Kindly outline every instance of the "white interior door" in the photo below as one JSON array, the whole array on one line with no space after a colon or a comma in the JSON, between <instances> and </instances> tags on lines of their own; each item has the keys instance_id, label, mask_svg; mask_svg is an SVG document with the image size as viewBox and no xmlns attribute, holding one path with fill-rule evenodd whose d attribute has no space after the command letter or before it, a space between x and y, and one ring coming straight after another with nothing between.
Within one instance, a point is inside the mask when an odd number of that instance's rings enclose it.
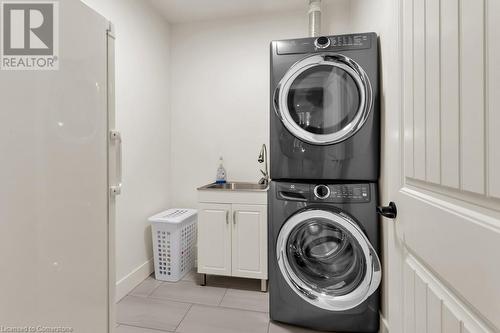
<instances>
[{"instance_id":1,"label":"white interior door","mask_svg":"<svg viewBox=\"0 0 500 333\"><path fill-rule=\"evenodd\" d=\"M386 121L389 137L394 138L395 148L391 150L392 178L400 175L390 194L398 207L398 217L395 221L401 261L396 267L401 267L402 290L393 293L392 299L402 303L403 320L401 329L395 328L395 332L415 333L438 332L500 332L500 175L500 64L500 41L495 33L500 29L500 2L495 0L404 0L401 7L402 85L401 113L396 117L399 121Z\"/></svg>"},{"instance_id":2,"label":"white interior door","mask_svg":"<svg viewBox=\"0 0 500 333\"><path fill-rule=\"evenodd\" d=\"M0 325L7 327L45 326L71 328L73 332L107 332L109 323L108 305L110 280L114 281L114 276L109 276L108 239L108 139L107 79L107 31L110 23L77 0L59 1L59 71L0 71L0 153L2 157L0 180Z\"/></svg>"}]
</instances>

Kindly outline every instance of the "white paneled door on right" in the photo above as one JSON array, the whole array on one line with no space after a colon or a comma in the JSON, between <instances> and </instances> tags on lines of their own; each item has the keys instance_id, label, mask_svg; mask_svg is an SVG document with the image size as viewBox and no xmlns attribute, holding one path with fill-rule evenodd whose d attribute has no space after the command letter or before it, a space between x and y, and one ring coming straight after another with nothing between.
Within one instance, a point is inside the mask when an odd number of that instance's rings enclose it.
<instances>
[{"instance_id":1,"label":"white paneled door on right","mask_svg":"<svg viewBox=\"0 0 500 333\"><path fill-rule=\"evenodd\" d=\"M500 53L500 0L404 0L401 7L402 105L401 120L387 130L400 134L400 147L392 161L401 176L399 184L393 188L392 198L397 203L399 216L395 221L401 246L402 286L401 297L404 333L437 333L500 332Z\"/></svg>"}]
</instances>

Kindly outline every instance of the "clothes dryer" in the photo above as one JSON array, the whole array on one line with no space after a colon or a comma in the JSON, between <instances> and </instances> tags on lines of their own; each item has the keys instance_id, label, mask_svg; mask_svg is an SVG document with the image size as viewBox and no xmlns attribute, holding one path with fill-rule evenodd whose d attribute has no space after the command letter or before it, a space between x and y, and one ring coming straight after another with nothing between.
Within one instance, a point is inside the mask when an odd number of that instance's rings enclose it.
<instances>
[{"instance_id":1,"label":"clothes dryer","mask_svg":"<svg viewBox=\"0 0 500 333\"><path fill-rule=\"evenodd\" d=\"M270 177L275 180L346 180L377 181L379 174L380 136L378 52L378 39L376 33L361 33L357 34L275 41L271 43L271 116Z\"/></svg>"}]
</instances>

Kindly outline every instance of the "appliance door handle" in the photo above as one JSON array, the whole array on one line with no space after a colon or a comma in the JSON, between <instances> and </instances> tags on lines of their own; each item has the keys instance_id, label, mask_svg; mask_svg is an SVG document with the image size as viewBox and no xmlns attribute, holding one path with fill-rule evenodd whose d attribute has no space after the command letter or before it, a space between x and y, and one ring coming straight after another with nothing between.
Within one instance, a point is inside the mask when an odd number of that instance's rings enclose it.
<instances>
[{"instance_id":1,"label":"appliance door handle","mask_svg":"<svg viewBox=\"0 0 500 333\"><path fill-rule=\"evenodd\" d=\"M283 199L291 201L307 201L307 198L303 196L303 195L299 193L287 192L279 191L281 192L278 192L280 198Z\"/></svg>"},{"instance_id":2,"label":"appliance door handle","mask_svg":"<svg viewBox=\"0 0 500 333\"><path fill-rule=\"evenodd\" d=\"M233 211L233 225L236 225L236 211Z\"/></svg>"},{"instance_id":3,"label":"appliance door handle","mask_svg":"<svg viewBox=\"0 0 500 333\"><path fill-rule=\"evenodd\" d=\"M369 244L370 250L370 254L372 258L372 280L370 284L369 289L367 293L367 298L373 294L378 288L381 282L382 278L381 267L381 263L376 252L371 244Z\"/></svg>"},{"instance_id":4,"label":"appliance door handle","mask_svg":"<svg viewBox=\"0 0 500 333\"><path fill-rule=\"evenodd\" d=\"M280 120L283 120L283 118L280 113L279 104L279 97L281 89L281 84L278 84L277 88L274 90L273 97L273 108L276 115Z\"/></svg>"},{"instance_id":5,"label":"appliance door handle","mask_svg":"<svg viewBox=\"0 0 500 333\"><path fill-rule=\"evenodd\" d=\"M229 222L229 210L226 210L226 223L228 226Z\"/></svg>"},{"instance_id":6,"label":"appliance door handle","mask_svg":"<svg viewBox=\"0 0 500 333\"><path fill-rule=\"evenodd\" d=\"M111 189L111 194L116 196L121 194L122 186L122 137L120 132L113 129L110 133L110 139L115 143L117 156L116 163L116 172L117 184L110 187L110 191Z\"/></svg>"}]
</instances>

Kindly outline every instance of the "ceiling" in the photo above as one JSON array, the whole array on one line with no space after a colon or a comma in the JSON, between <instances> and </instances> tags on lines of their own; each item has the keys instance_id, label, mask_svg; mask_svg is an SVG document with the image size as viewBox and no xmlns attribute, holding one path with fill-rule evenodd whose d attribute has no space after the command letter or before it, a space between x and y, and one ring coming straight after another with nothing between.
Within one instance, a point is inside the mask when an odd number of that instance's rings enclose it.
<instances>
[{"instance_id":1,"label":"ceiling","mask_svg":"<svg viewBox=\"0 0 500 333\"><path fill-rule=\"evenodd\" d=\"M306 13L308 4L308 0L149 0L155 8L157 8L170 23L177 23L206 20L239 16L278 13L284 11L298 10L303 9Z\"/></svg>"}]
</instances>

